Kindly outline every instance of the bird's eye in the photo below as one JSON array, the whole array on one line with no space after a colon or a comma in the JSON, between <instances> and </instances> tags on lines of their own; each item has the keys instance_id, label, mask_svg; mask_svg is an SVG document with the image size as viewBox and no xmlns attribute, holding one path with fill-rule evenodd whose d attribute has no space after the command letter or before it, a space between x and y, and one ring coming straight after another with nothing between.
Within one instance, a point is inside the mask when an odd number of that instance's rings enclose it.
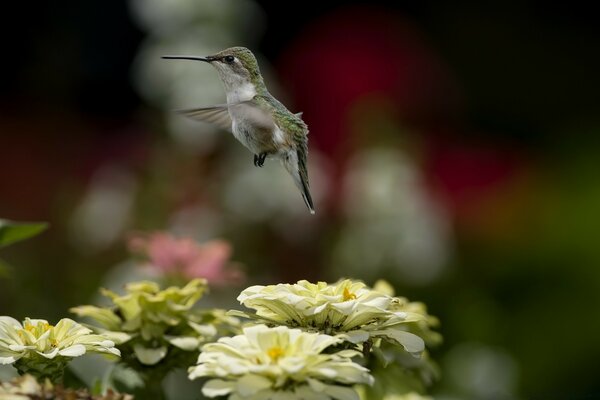
<instances>
[{"instance_id":1,"label":"bird's eye","mask_svg":"<svg viewBox=\"0 0 600 400\"><path fill-rule=\"evenodd\" d=\"M230 64L234 62L235 59L236 58L230 55L229 56L225 56L223 59L225 62Z\"/></svg>"}]
</instances>

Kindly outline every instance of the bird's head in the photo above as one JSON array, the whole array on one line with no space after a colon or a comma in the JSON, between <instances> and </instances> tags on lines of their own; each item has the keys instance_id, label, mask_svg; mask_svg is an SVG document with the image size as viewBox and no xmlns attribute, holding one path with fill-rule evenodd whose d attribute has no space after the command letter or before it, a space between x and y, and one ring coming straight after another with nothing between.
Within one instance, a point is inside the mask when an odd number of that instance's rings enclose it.
<instances>
[{"instance_id":1,"label":"bird's head","mask_svg":"<svg viewBox=\"0 0 600 400\"><path fill-rule=\"evenodd\" d=\"M256 87L264 84L260 72L256 58L251 51L244 47L233 47L221 51L213 55L203 57L191 56L163 56L164 59L180 59L201 61L209 63L217 70L225 88L228 92L239 88L246 85L252 85Z\"/></svg>"}]
</instances>

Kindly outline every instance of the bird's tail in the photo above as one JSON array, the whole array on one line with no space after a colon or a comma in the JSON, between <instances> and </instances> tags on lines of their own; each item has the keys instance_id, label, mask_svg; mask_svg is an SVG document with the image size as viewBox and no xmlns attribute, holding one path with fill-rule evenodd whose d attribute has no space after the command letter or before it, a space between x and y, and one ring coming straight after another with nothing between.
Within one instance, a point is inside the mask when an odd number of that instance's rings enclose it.
<instances>
[{"instance_id":1,"label":"bird's tail","mask_svg":"<svg viewBox=\"0 0 600 400\"><path fill-rule=\"evenodd\" d=\"M301 192L303 199L311 214L315 214L314 204L310 193L307 169L306 164L306 157L301 152L291 151L283 157L283 164L292 177L295 184Z\"/></svg>"},{"instance_id":2,"label":"bird's tail","mask_svg":"<svg viewBox=\"0 0 600 400\"><path fill-rule=\"evenodd\" d=\"M301 175L301 184L302 188L300 190L305 203L309 210L311 214L315 214L315 211L313 202L308 185L308 183Z\"/></svg>"}]
</instances>

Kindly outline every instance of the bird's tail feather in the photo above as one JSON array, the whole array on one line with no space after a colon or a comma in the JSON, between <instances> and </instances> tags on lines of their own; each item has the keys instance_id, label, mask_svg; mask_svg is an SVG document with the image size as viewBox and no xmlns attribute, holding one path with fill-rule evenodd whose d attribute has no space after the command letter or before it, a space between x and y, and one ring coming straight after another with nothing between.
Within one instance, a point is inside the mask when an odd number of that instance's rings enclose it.
<instances>
[{"instance_id":1,"label":"bird's tail feather","mask_svg":"<svg viewBox=\"0 0 600 400\"><path fill-rule=\"evenodd\" d=\"M315 214L315 211L313 202L308 185L308 181L307 183L301 173L300 176L301 186L302 195L303 199L311 214Z\"/></svg>"},{"instance_id":2,"label":"bird's tail feather","mask_svg":"<svg viewBox=\"0 0 600 400\"><path fill-rule=\"evenodd\" d=\"M293 178L295 184L301 192L304 201L311 214L315 214L314 204L312 198L310 191L305 160L296 152L291 151L282 159L285 167Z\"/></svg>"}]
</instances>

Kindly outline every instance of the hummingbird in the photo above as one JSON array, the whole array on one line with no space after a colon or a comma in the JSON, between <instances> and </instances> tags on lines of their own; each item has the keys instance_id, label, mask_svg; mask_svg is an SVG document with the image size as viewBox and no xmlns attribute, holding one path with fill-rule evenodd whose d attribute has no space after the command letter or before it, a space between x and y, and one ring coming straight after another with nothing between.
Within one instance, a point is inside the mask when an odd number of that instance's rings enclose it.
<instances>
[{"instance_id":1,"label":"hummingbird","mask_svg":"<svg viewBox=\"0 0 600 400\"><path fill-rule=\"evenodd\" d=\"M162 59L176 59L202 61L210 64L216 69L226 92L227 104L178 111L182 114L193 119L211 123L221 128L232 132L236 139L254 154L254 166L263 167L266 158L278 158L291 176L311 214L315 213L313 201L310 193L307 167L308 145L308 127L301 117L301 113L293 114L279 101L268 92L255 57L249 49L242 47L233 47L221 51L213 55L203 57L193 56L163 56Z\"/></svg>"}]
</instances>

